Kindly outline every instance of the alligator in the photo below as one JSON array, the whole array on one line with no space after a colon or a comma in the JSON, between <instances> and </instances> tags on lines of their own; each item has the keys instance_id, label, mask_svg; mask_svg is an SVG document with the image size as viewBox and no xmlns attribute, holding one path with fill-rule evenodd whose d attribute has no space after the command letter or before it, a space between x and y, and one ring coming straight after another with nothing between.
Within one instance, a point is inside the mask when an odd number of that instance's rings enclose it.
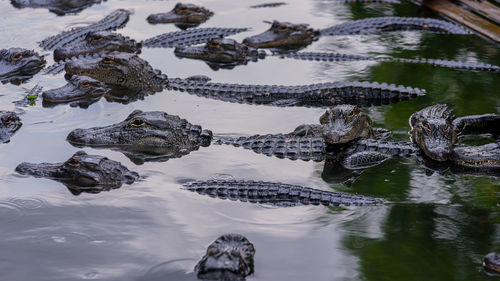
<instances>
[{"instance_id":1,"label":"alligator","mask_svg":"<svg viewBox=\"0 0 500 281\"><path fill-rule=\"evenodd\" d=\"M256 61L266 55L265 53L259 52L256 48L250 47L244 44L241 44L232 39L226 38L216 38L209 41L204 46L188 46L176 47L174 51L175 55L182 58L189 58L205 60L211 68L216 69L221 68L232 69L235 65L245 64L249 61Z\"/></svg>"},{"instance_id":2,"label":"alligator","mask_svg":"<svg viewBox=\"0 0 500 281\"><path fill-rule=\"evenodd\" d=\"M488 274L496 275L500 276L500 254L495 252L491 252L484 257L483 262L483 266L486 272L490 273Z\"/></svg>"},{"instance_id":3,"label":"alligator","mask_svg":"<svg viewBox=\"0 0 500 281\"><path fill-rule=\"evenodd\" d=\"M436 161L444 161L453 160L452 156L458 136L462 135L491 133L495 138L500 136L500 115L494 114L489 114L466 116L457 118L454 113L453 109L444 104L437 104L425 108L412 114L409 119L410 126L411 128L409 132L412 142L418 145L426 156ZM458 155L465 155L467 151L463 151ZM477 161L473 160L474 164Z\"/></svg>"},{"instance_id":4,"label":"alligator","mask_svg":"<svg viewBox=\"0 0 500 281\"><path fill-rule=\"evenodd\" d=\"M86 61L71 61L64 66L67 74L72 75L87 76L105 83L121 87L128 89L141 91L147 93L161 92L163 89L162 83L165 78L158 70L154 70L146 61L134 54L128 53L121 53L115 51L102 58L98 58Z\"/></svg>"},{"instance_id":5,"label":"alligator","mask_svg":"<svg viewBox=\"0 0 500 281\"><path fill-rule=\"evenodd\" d=\"M68 46L62 46L54 50L54 60L57 61L70 59L74 57L85 56L91 54L107 54L116 51L130 53L140 53L141 49L141 44L130 38L114 32L106 31L99 31L95 32L88 32L85 36L84 40Z\"/></svg>"},{"instance_id":6,"label":"alligator","mask_svg":"<svg viewBox=\"0 0 500 281\"><path fill-rule=\"evenodd\" d=\"M74 195L78 195L83 192L90 193L100 193L98 192L119 188L124 184L131 184L140 177L136 172L130 171L119 162L97 155L89 155L83 151L78 151L73 156L63 163L44 163L36 164L24 162L18 165L15 169L19 174L30 175L36 177L50 178L63 183Z\"/></svg>"},{"instance_id":7,"label":"alligator","mask_svg":"<svg viewBox=\"0 0 500 281\"><path fill-rule=\"evenodd\" d=\"M127 23L132 12L128 10L122 9L117 9L97 22L84 26L80 27L76 27L70 30L61 32L61 33L47 38L43 40L38 45L45 50L53 50L60 47L76 42L83 40L88 32L94 32L110 30L114 30L123 27Z\"/></svg>"},{"instance_id":8,"label":"alligator","mask_svg":"<svg viewBox=\"0 0 500 281\"><path fill-rule=\"evenodd\" d=\"M15 112L7 111L1 111L0 109L0 143L7 143L9 142L11 137L22 125L21 119L19 117Z\"/></svg>"},{"instance_id":9,"label":"alligator","mask_svg":"<svg viewBox=\"0 0 500 281\"><path fill-rule=\"evenodd\" d=\"M345 206L362 206L379 205L384 203L384 199L339 192L325 191L297 185L270 182L237 180L209 180L207 181L197 181L184 184L184 187L188 190L203 195L236 201L273 205L281 207L287 207L303 205Z\"/></svg>"},{"instance_id":10,"label":"alligator","mask_svg":"<svg viewBox=\"0 0 500 281\"><path fill-rule=\"evenodd\" d=\"M288 22L273 21L270 28L266 31L260 34L245 38L242 42L249 46L261 48L295 49L304 47L315 41L321 36L345 35L364 34L379 34L389 32L411 30L450 34L471 34L468 30L454 24L441 20L429 18L395 17L376 17L343 23L338 25L318 30L310 28L308 24L295 24Z\"/></svg>"},{"instance_id":11,"label":"alligator","mask_svg":"<svg viewBox=\"0 0 500 281\"><path fill-rule=\"evenodd\" d=\"M63 16L67 14L73 14L78 13L83 10L95 4L98 4L102 2L102 0L11 0L11 4L16 8L22 9L27 7L32 8L45 8L59 16Z\"/></svg>"},{"instance_id":12,"label":"alligator","mask_svg":"<svg viewBox=\"0 0 500 281\"><path fill-rule=\"evenodd\" d=\"M391 84L372 82L331 82L303 85L294 85L290 86L278 85L254 85L219 83L208 82L208 77L195 76L185 79L175 78L167 79L165 85L169 89L177 90L204 97L230 102L252 104L279 106L327 107L340 104L352 104L362 106L367 106L394 103L412 98L425 95L425 90L414 88Z\"/></svg>"},{"instance_id":13,"label":"alligator","mask_svg":"<svg viewBox=\"0 0 500 281\"><path fill-rule=\"evenodd\" d=\"M18 85L23 82L29 79L41 70L44 66L46 62L44 58L34 51L21 48L0 49L0 82L4 83L10 83Z\"/></svg>"},{"instance_id":14,"label":"alligator","mask_svg":"<svg viewBox=\"0 0 500 281\"><path fill-rule=\"evenodd\" d=\"M214 13L206 8L192 4L177 3L172 10L166 13L160 13L152 14L147 17L147 21L152 24L163 23L175 23L178 28L185 29L198 26L208 20Z\"/></svg>"},{"instance_id":15,"label":"alligator","mask_svg":"<svg viewBox=\"0 0 500 281\"><path fill-rule=\"evenodd\" d=\"M345 54L322 52L274 52L269 54L262 50L240 43L233 39L225 38L217 38L212 40L201 46L185 46L175 48L174 52L178 57L204 60L212 69L216 70L220 68L231 69L238 65L247 64L248 61L256 61L259 59L264 59L267 55L278 56L281 58L288 58L301 60L318 61L368 61L389 62L412 63L428 64L436 66L446 67L456 69L463 69L479 71L500 72L500 67L498 66L485 63L435 59L415 58L417 59L407 58L383 57L371 56L349 55Z\"/></svg>"},{"instance_id":16,"label":"alligator","mask_svg":"<svg viewBox=\"0 0 500 281\"><path fill-rule=\"evenodd\" d=\"M255 249L253 244L245 237L239 234L229 233L231 234L225 234L216 239L213 243L208 246L206 253L194 268L198 278L204 280L221 280L244 281L246 277L254 272L254 261Z\"/></svg>"},{"instance_id":17,"label":"alligator","mask_svg":"<svg viewBox=\"0 0 500 281\"><path fill-rule=\"evenodd\" d=\"M181 157L202 146L208 146L212 139L212 132L208 130L202 130L201 126L192 124L180 117L157 111L149 112L143 112L139 110L135 110L123 121L116 124L103 127L97 127L86 129L76 129L70 132L66 139L74 146L109 147L122 152L135 163L140 164L146 161L164 161L172 158Z\"/></svg>"},{"instance_id":18,"label":"alligator","mask_svg":"<svg viewBox=\"0 0 500 281\"><path fill-rule=\"evenodd\" d=\"M92 104L98 101L103 97L109 102L116 102L124 104L127 104L144 98L148 93L139 90L128 89L107 84L89 77L73 75L74 76L69 77L67 84L61 87L45 91L42 95L43 99L42 107L53 107L59 104L66 103L73 107L87 108Z\"/></svg>"}]
</instances>

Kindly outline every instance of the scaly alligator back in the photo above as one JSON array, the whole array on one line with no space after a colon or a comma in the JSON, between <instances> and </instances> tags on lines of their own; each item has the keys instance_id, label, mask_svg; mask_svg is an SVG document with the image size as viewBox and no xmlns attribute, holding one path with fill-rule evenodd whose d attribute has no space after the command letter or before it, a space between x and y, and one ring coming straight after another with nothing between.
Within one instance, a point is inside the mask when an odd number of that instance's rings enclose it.
<instances>
[{"instance_id":1,"label":"scaly alligator back","mask_svg":"<svg viewBox=\"0 0 500 281\"><path fill-rule=\"evenodd\" d=\"M341 35L364 34L378 34L397 31L423 31L435 33L454 34L470 34L469 31L457 25L441 20L430 18L400 17L376 17L347 22L334 26L320 30L321 35Z\"/></svg>"},{"instance_id":2,"label":"scaly alligator back","mask_svg":"<svg viewBox=\"0 0 500 281\"><path fill-rule=\"evenodd\" d=\"M186 79L180 79L169 79L166 86L171 89L183 91L200 96L231 102L254 104L265 104L279 106L292 106L325 107L341 104L352 104L362 106L366 106L393 103L425 95L425 90L391 84L372 82L333 82L303 85L290 86L276 85L251 85L203 82Z\"/></svg>"},{"instance_id":3,"label":"scaly alligator back","mask_svg":"<svg viewBox=\"0 0 500 281\"><path fill-rule=\"evenodd\" d=\"M302 205L345 206L349 206L378 205L384 203L384 199L346 193L326 191L296 185L270 182L237 180L209 180L207 181L199 181L183 184L187 190L201 194L222 199L227 199L253 203L270 204L284 207Z\"/></svg>"},{"instance_id":4,"label":"scaly alligator back","mask_svg":"<svg viewBox=\"0 0 500 281\"><path fill-rule=\"evenodd\" d=\"M117 29L125 25L129 18L131 11L123 9L119 9L114 11L99 21L93 24L87 26L79 27L74 28L68 31L64 31L61 33L47 38L41 41L39 44L40 47L46 50L52 50L65 45L69 44L78 40L82 40L88 32L94 32L99 31L112 30Z\"/></svg>"},{"instance_id":5,"label":"scaly alligator back","mask_svg":"<svg viewBox=\"0 0 500 281\"><path fill-rule=\"evenodd\" d=\"M249 30L249 28L195 28L187 30L165 33L142 41L142 46L152 48L169 48L199 44L208 42L212 39L229 36L235 34Z\"/></svg>"}]
</instances>

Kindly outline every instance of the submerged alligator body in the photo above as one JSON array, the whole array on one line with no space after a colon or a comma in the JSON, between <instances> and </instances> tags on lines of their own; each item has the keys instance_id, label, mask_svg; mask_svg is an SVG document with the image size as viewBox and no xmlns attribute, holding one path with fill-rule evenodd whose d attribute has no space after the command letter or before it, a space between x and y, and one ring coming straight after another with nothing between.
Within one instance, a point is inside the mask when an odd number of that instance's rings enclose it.
<instances>
[{"instance_id":1,"label":"submerged alligator body","mask_svg":"<svg viewBox=\"0 0 500 281\"><path fill-rule=\"evenodd\" d=\"M411 129L409 133L412 141L421 148L425 155L436 161L456 160L457 155L475 155L474 148L470 147L466 150L460 147L457 153L453 152L459 135L491 133L495 137L500 136L500 115L494 114L489 114L466 116L457 118L451 108L444 104L437 104L425 108L412 114L409 120ZM467 157L474 163L478 164L476 160ZM469 163L469 161L460 161L456 163Z\"/></svg>"},{"instance_id":2,"label":"submerged alligator body","mask_svg":"<svg viewBox=\"0 0 500 281\"><path fill-rule=\"evenodd\" d=\"M264 204L268 204L276 206L285 207L304 205L345 206L363 206L378 205L384 203L384 199L338 192L326 191L295 185L279 183L256 181L232 180L210 180L187 183L183 186L188 190L203 195L236 201Z\"/></svg>"},{"instance_id":3,"label":"submerged alligator body","mask_svg":"<svg viewBox=\"0 0 500 281\"><path fill-rule=\"evenodd\" d=\"M204 280L221 280L244 281L246 277L254 272L254 261L255 249L253 244L245 237L239 234L230 233L232 234L225 234L216 239L207 249L206 253L195 267L194 271L196 272L198 278Z\"/></svg>"},{"instance_id":4,"label":"submerged alligator body","mask_svg":"<svg viewBox=\"0 0 500 281\"><path fill-rule=\"evenodd\" d=\"M182 156L196 150L201 146L208 146L212 139L212 132L208 130L202 130L201 126L191 124L185 119L162 112L157 111L149 112L143 112L139 110L135 110L123 121L119 123L103 127L97 127L86 129L75 129L67 136L67 140L74 146L109 147L118 150L122 152L136 163L141 163L145 161L154 160L159 161Z\"/></svg>"},{"instance_id":5,"label":"submerged alligator body","mask_svg":"<svg viewBox=\"0 0 500 281\"><path fill-rule=\"evenodd\" d=\"M195 27L208 20L214 13L206 8L192 4L177 3L172 10L166 13L160 13L152 14L147 17L147 21L154 24L161 23L174 23L178 27L182 29L186 29L191 27Z\"/></svg>"},{"instance_id":6,"label":"submerged alligator body","mask_svg":"<svg viewBox=\"0 0 500 281\"><path fill-rule=\"evenodd\" d=\"M22 125L21 119L19 117L15 112L7 111L0 111L0 143L5 143L9 142L11 137Z\"/></svg>"},{"instance_id":7,"label":"submerged alligator body","mask_svg":"<svg viewBox=\"0 0 500 281\"><path fill-rule=\"evenodd\" d=\"M53 36L49 37L45 39L40 42L40 47L46 50L53 50L60 47L73 43L77 41L81 41L90 32L94 32L110 30L114 30L123 27L127 22L131 13L132 12L124 9L119 9L114 11L99 21L95 23L86 26L78 27L72 29Z\"/></svg>"},{"instance_id":8,"label":"submerged alligator body","mask_svg":"<svg viewBox=\"0 0 500 281\"><path fill-rule=\"evenodd\" d=\"M270 28L266 31L260 34L245 38L242 42L249 46L261 48L295 49L304 47L310 44L321 36L347 35L362 34L378 34L397 31L405 31L409 30L451 34L471 34L468 30L454 24L441 20L429 18L397 17L377 17L343 23L338 25L318 30L310 28L308 24L295 24L288 22L273 21Z\"/></svg>"},{"instance_id":9,"label":"submerged alligator body","mask_svg":"<svg viewBox=\"0 0 500 281\"><path fill-rule=\"evenodd\" d=\"M44 66L46 62L44 58L34 51L21 48L0 49L0 82L5 83L19 84L29 79L41 70Z\"/></svg>"},{"instance_id":10,"label":"submerged alligator body","mask_svg":"<svg viewBox=\"0 0 500 281\"><path fill-rule=\"evenodd\" d=\"M11 4L15 7L20 9L23 8L47 8L51 12L55 13L59 16L63 16L67 14L71 14L78 13L83 10L95 4L98 4L102 2L102 0L11 0Z\"/></svg>"},{"instance_id":11,"label":"submerged alligator body","mask_svg":"<svg viewBox=\"0 0 500 281\"><path fill-rule=\"evenodd\" d=\"M168 79L167 87L171 89L188 92L188 93L204 97L230 102L252 104L258 104L278 106L328 107L340 104L352 104L362 106L367 106L394 103L412 98L425 95L425 90L403 86L389 85L385 83L369 82L332 82L304 85L295 85L291 86L277 85L251 85L219 83L206 82L210 79L175 79Z\"/></svg>"},{"instance_id":12,"label":"submerged alligator body","mask_svg":"<svg viewBox=\"0 0 500 281\"><path fill-rule=\"evenodd\" d=\"M50 178L63 183L75 196L82 192L93 193L98 193L102 191L120 188L122 184L131 184L140 177L137 173L129 170L118 162L99 155L89 155L83 151L78 151L73 156L63 163L44 163L36 164L24 162L20 164L16 167L16 172L26 175L30 175L36 177Z\"/></svg>"}]
</instances>

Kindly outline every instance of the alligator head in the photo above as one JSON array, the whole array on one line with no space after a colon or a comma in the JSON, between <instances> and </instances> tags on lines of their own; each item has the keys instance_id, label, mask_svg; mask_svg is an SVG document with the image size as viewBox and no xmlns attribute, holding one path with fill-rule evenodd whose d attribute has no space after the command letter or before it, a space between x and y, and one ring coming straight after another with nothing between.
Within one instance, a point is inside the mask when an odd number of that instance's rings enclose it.
<instances>
[{"instance_id":1,"label":"alligator head","mask_svg":"<svg viewBox=\"0 0 500 281\"><path fill-rule=\"evenodd\" d=\"M451 155L451 159L455 164L466 167L470 168L479 169L500 169L500 143L488 143L488 144L477 146L458 146L454 148Z\"/></svg>"},{"instance_id":2,"label":"alligator head","mask_svg":"<svg viewBox=\"0 0 500 281\"><path fill-rule=\"evenodd\" d=\"M66 64L65 67L66 72L71 75L80 75L87 76L105 83L131 89L158 92L163 90L162 83L163 79L158 71L154 70L147 62L136 55L128 53L113 52L102 58L98 58L94 60L86 61L73 61Z\"/></svg>"},{"instance_id":3,"label":"alligator head","mask_svg":"<svg viewBox=\"0 0 500 281\"><path fill-rule=\"evenodd\" d=\"M191 27L195 27L209 19L214 13L206 8L192 4L177 3L173 9L169 12L165 13L150 14L147 18L148 23L176 23L179 28L184 29Z\"/></svg>"},{"instance_id":4,"label":"alligator head","mask_svg":"<svg viewBox=\"0 0 500 281\"><path fill-rule=\"evenodd\" d=\"M128 184L132 184L139 176L136 172L130 171L118 162L99 155L89 155L83 151L78 151L73 156L63 163L44 163L36 164L24 162L15 167L18 173L38 177L50 178L61 182L67 186L73 194L77 195L82 192L97 193L104 190L108 190L118 188L124 183Z\"/></svg>"},{"instance_id":5,"label":"alligator head","mask_svg":"<svg viewBox=\"0 0 500 281\"><path fill-rule=\"evenodd\" d=\"M101 82L85 76L75 76L70 77L69 82L65 85L59 88L53 89L46 91L42 94L44 106L49 106L53 104L83 101L86 101L86 104L90 104L100 99L104 95L110 91L110 88L105 85L105 83Z\"/></svg>"},{"instance_id":6,"label":"alligator head","mask_svg":"<svg viewBox=\"0 0 500 281\"><path fill-rule=\"evenodd\" d=\"M232 39L226 38L217 38L211 40L203 46L190 46L176 47L174 51L175 55L179 57L184 57L204 60L209 62L222 63L245 63L249 60L257 60L259 55L257 49L238 42Z\"/></svg>"},{"instance_id":7,"label":"alligator head","mask_svg":"<svg viewBox=\"0 0 500 281\"><path fill-rule=\"evenodd\" d=\"M179 157L199 148L199 146L206 146L210 144L212 136L211 132L207 130L202 130L200 126L191 124L186 120L174 115L170 115L164 112L155 111L151 112L143 112L139 110L135 110L123 121L116 124L103 127L97 127L86 129L75 129L67 136L67 140L72 144L77 146L112 147L125 152L132 152L136 154L132 155L126 155L132 158L143 153L147 155L165 155L165 158Z\"/></svg>"},{"instance_id":8,"label":"alligator head","mask_svg":"<svg viewBox=\"0 0 500 281\"><path fill-rule=\"evenodd\" d=\"M491 273L496 275L500 275L500 254L496 253L497 252L493 252L486 255L483 260L483 266L488 273Z\"/></svg>"},{"instance_id":9,"label":"alligator head","mask_svg":"<svg viewBox=\"0 0 500 281\"><path fill-rule=\"evenodd\" d=\"M283 22L273 21L270 29L260 34L254 36L248 37L243 40L243 44L259 48L298 48L306 46L319 38L319 31L309 28L309 24L295 24L287 22Z\"/></svg>"},{"instance_id":10,"label":"alligator head","mask_svg":"<svg viewBox=\"0 0 500 281\"><path fill-rule=\"evenodd\" d=\"M357 106L351 105L338 105L326 111L320 118L320 125L302 125L296 128L293 134L296 136L310 136L323 137L328 144L339 144L346 143L361 137L368 138L374 136L375 134L370 124L371 120L368 115L361 111Z\"/></svg>"},{"instance_id":11,"label":"alligator head","mask_svg":"<svg viewBox=\"0 0 500 281\"><path fill-rule=\"evenodd\" d=\"M254 271L254 260L255 250L253 244L246 238L239 234L225 234L214 241L207 249L206 253L195 267L195 271L199 279L206 280L245 280L245 277L253 273Z\"/></svg>"},{"instance_id":12,"label":"alligator head","mask_svg":"<svg viewBox=\"0 0 500 281\"><path fill-rule=\"evenodd\" d=\"M98 32L89 32L83 41L67 46L60 47L54 50L54 60L58 61L73 57L91 54L106 54L115 51L130 53L139 53L141 48L141 43L137 43L135 40L117 33L106 31L102 31Z\"/></svg>"},{"instance_id":13,"label":"alligator head","mask_svg":"<svg viewBox=\"0 0 500 281\"><path fill-rule=\"evenodd\" d=\"M49 1L45 0L11 0L12 5L17 8L24 8L28 7L33 8L48 8L52 12L60 16L70 13L77 13L90 6L97 3L101 3L101 0L53 0Z\"/></svg>"},{"instance_id":14,"label":"alligator head","mask_svg":"<svg viewBox=\"0 0 500 281\"><path fill-rule=\"evenodd\" d=\"M21 48L0 49L0 81L3 83L9 83L18 84L30 78L41 70L44 66L46 62L44 58L33 51Z\"/></svg>"},{"instance_id":15,"label":"alligator head","mask_svg":"<svg viewBox=\"0 0 500 281\"><path fill-rule=\"evenodd\" d=\"M22 123L19 117L16 113L9 111L0 111L0 143L6 143L10 141L10 137L22 126Z\"/></svg>"},{"instance_id":16,"label":"alligator head","mask_svg":"<svg viewBox=\"0 0 500 281\"><path fill-rule=\"evenodd\" d=\"M425 155L436 161L446 161L450 159L453 147L457 140L457 134L453 126L452 122L455 117L452 109L443 104L438 104L436 105L432 105L412 114L409 121L411 129L409 133L411 137L411 140L421 148Z\"/></svg>"}]
</instances>

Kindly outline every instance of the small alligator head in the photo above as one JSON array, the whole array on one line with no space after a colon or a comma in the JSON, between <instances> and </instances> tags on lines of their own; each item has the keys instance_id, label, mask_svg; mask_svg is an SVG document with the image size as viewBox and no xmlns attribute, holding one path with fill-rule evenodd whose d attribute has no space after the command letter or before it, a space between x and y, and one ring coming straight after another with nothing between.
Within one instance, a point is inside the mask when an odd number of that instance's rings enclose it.
<instances>
[{"instance_id":1,"label":"small alligator head","mask_svg":"<svg viewBox=\"0 0 500 281\"><path fill-rule=\"evenodd\" d=\"M0 143L6 143L10 141L10 137L22 126L22 123L19 117L16 113L9 111L0 111Z\"/></svg>"},{"instance_id":2,"label":"small alligator head","mask_svg":"<svg viewBox=\"0 0 500 281\"><path fill-rule=\"evenodd\" d=\"M118 162L99 155L89 155L83 151L78 151L73 156L63 163L44 163L36 164L24 162L18 165L15 170L19 173L39 177L50 178L61 182L67 186L73 194L77 195L82 192L97 193L104 190L108 190L118 188L124 183L128 184L132 184L139 176L136 172L130 171Z\"/></svg>"},{"instance_id":3,"label":"small alligator head","mask_svg":"<svg viewBox=\"0 0 500 281\"><path fill-rule=\"evenodd\" d=\"M254 271L254 260L255 250L253 244L246 238L239 234L225 234L213 242L207 249L206 253L195 267L195 271L199 279L206 280L245 280L245 277L253 273Z\"/></svg>"},{"instance_id":4,"label":"small alligator head","mask_svg":"<svg viewBox=\"0 0 500 281\"><path fill-rule=\"evenodd\" d=\"M271 28L263 33L254 36L248 37L243 40L243 44L258 48L281 48L285 49L292 48L298 48L306 46L319 38L319 31L309 28L309 24L295 24L287 22L283 22L273 21Z\"/></svg>"},{"instance_id":5,"label":"small alligator head","mask_svg":"<svg viewBox=\"0 0 500 281\"><path fill-rule=\"evenodd\" d=\"M44 58L33 51L19 48L0 49L0 81L3 83L8 83L19 84L30 78L41 70L44 66L46 62Z\"/></svg>"},{"instance_id":6,"label":"small alligator head","mask_svg":"<svg viewBox=\"0 0 500 281\"><path fill-rule=\"evenodd\" d=\"M493 252L486 255L483 260L483 266L485 270L489 273L497 275L500 275L500 254L496 253L497 252Z\"/></svg>"},{"instance_id":7,"label":"small alligator head","mask_svg":"<svg viewBox=\"0 0 500 281\"><path fill-rule=\"evenodd\" d=\"M98 100L104 95L110 91L110 88L105 85L105 83L101 82L85 76L75 76L70 77L69 82L65 85L59 88L53 89L46 91L42 94L44 106L49 106L52 104L72 102L84 100L89 102L89 104Z\"/></svg>"},{"instance_id":8,"label":"small alligator head","mask_svg":"<svg viewBox=\"0 0 500 281\"><path fill-rule=\"evenodd\" d=\"M86 129L74 129L66 138L71 144L79 146L92 146L96 147L103 146L116 148L121 151L137 153L144 153L148 155L165 155L169 158L175 157L179 157L199 148L199 146L206 146L210 144L212 137L212 133L207 130L202 130L200 126L191 124L186 120L179 117L158 111L148 112L143 112L139 110L135 110L123 121L116 124L103 127L97 127Z\"/></svg>"},{"instance_id":9,"label":"small alligator head","mask_svg":"<svg viewBox=\"0 0 500 281\"><path fill-rule=\"evenodd\" d=\"M206 8L192 4L177 3L171 12L163 13L152 14L147 17L147 21L150 23L176 23L179 28L184 29L191 27L195 27L209 19L214 13Z\"/></svg>"},{"instance_id":10,"label":"small alligator head","mask_svg":"<svg viewBox=\"0 0 500 281\"><path fill-rule=\"evenodd\" d=\"M104 57L93 60L80 62L74 61L67 63L65 67L66 72L71 75L80 75L87 76L111 85L119 86L130 89L158 92L163 90L162 84L163 78L160 73L151 67L148 62L134 54L126 53L114 52Z\"/></svg>"},{"instance_id":11,"label":"small alligator head","mask_svg":"<svg viewBox=\"0 0 500 281\"><path fill-rule=\"evenodd\" d=\"M211 62L222 63L244 63L251 59L257 60L259 54L258 53L257 49L240 43L232 39L224 38L217 38L211 40L203 46L194 46L176 47L174 51L176 56L203 60Z\"/></svg>"},{"instance_id":12,"label":"small alligator head","mask_svg":"<svg viewBox=\"0 0 500 281\"><path fill-rule=\"evenodd\" d=\"M500 143L488 143L488 144L477 146L458 146L454 148L452 153L451 158L455 164L469 168L478 169L500 169Z\"/></svg>"},{"instance_id":13,"label":"small alligator head","mask_svg":"<svg viewBox=\"0 0 500 281\"><path fill-rule=\"evenodd\" d=\"M54 60L58 61L61 60L82 55L95 54L106 54L115 51L130 53L139 53L141 48L141 43L137 43L135 40L117 33L106 31L101 31L99 32L89 32L83 41L67 46L60 47L54 50Z\"/></svg>"},{"instance_id":14,"label":"small alligator head","mask_svg":"<svg viewBox=\"0 0 500 281\"><path fill-rule=\"evenodd\" d=\"M90 6L97 3L101 3L101 0L61 0L57 1L35 0L11 0L12 5L17 8L23 8L27 7L34 8L48 8L52 12L60 16L70 13L77 13Z\"/></svg>"},{"instance_id":15,"label":"small alligator head","mask_svg":"<svg viewBox=\"0 0 500 281\"><path fill-rule=\"evenodd\" d=\"M450 159L453 147L457 140L457 135L452 123L455 116L452 109L443 104L439 104L430 106L412 114L409 121L411 129L409 133L411 137L411 140L421 148L425 155L436 161L446 161Z\"/></svg>"}]
</instances>

